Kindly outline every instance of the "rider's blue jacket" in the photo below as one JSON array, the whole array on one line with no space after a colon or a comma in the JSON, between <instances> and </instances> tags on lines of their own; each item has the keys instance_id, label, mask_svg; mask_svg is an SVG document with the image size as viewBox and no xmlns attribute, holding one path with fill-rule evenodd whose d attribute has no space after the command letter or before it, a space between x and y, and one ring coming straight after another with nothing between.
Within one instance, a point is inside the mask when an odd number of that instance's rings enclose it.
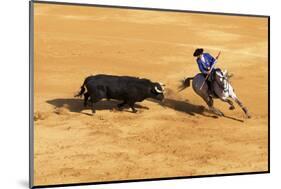
<instances>
[{"instance_id":1,"label":"rider's blue jacket","mask_svg":"<svg viewBox=\"0 0 281 189\"><path fill-rule=\"evenodd\" d=\"M202 54L203 58L197 58L197 60L196 60L199 67L199 69L202 73L207 74L208 71L210 70L214 63L215 63L216 59L213 57L208 53L204 53Z\"/></svg>"}]
</instances>

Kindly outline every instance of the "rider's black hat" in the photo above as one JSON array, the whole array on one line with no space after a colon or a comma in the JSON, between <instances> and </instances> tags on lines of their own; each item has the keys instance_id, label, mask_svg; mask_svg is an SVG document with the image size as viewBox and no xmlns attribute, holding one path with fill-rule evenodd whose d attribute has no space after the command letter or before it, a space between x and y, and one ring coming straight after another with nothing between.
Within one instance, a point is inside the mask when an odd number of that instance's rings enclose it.
<instances>
[{"instance_id":1,"label":"rider's black hat","mask_svg":"<svg viewBox=\"0 0 281 189\"><path fill-rule=\"evenodd\" d=\"M195 57L201 55L203 52L204 51L203 48L198 48L194 51L193 56Z\"/></svg>"}]
</instances>

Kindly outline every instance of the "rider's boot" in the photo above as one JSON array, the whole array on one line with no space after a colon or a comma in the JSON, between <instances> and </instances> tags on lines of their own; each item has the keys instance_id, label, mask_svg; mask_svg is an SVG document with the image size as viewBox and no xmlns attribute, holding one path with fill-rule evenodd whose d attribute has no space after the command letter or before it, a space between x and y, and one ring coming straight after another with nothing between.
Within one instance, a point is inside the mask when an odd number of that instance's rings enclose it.
<instances>
[{"instance_id":1,"label":"rider's boot","mask_svg":"<svg viewBox=\"0 0 281 189\"><path fill-rule=\"evenodd\" d=\"M214 97L215 95L212 85L210 80L207 80L208 87L209 95L210 97Z\"/></svg>"}]
</instances>

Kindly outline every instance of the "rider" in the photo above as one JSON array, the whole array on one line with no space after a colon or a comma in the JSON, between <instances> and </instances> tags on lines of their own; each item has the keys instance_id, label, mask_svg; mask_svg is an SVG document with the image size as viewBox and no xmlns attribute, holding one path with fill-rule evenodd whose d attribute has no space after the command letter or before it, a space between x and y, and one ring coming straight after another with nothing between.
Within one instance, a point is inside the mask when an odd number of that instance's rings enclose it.
<instances>
[{"instance_id":1,"label":"rider","mask_svg":"<svg viewBox=\"0 0 281 189\"><path fill-rule=\"evenodd\" d=\"M215 64L216 60L218 57L215 58L208 53L204 53L204 50L201 48L199 48L194 51L193 56L196 57L196 61L198 65L200 71L204 74L205 78L208 76L208 78L207 83L212 95L214 93L213 88L211 84L212 80L213 82L214 67L212 70L213 65Z\"/></svg>"}]
</instances>

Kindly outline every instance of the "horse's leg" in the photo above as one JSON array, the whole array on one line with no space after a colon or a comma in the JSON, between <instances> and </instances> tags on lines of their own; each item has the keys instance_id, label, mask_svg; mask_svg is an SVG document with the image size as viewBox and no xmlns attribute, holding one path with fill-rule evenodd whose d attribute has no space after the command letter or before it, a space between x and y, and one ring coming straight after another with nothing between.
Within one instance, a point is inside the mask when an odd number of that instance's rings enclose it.
<instances>
[{"instance_id":1,"label":"horse's leg","mask_svg":"<svg viewBox=\"0 0 281 189\"><path fill-rule=\"evenodd\" d=\"M219 116L223 116L224 115L220 110L216 109L213 105L213 99L209 96L205 97L203 97L204 101L206 102L208 106L210 111L211 111L217 115Z\"/></svg>"},{"instance_id":2,"label":"horse's leg","mask_svg":"<svg viewBox=\"0 0 281 189\"><path fill-rule=\"evenodd\" d=\"M230 105L229 109L231 110L234 110L235 108L235 107L232 101L228 99L220 99L225 102L226 102Z\"/></svg>"},{"instance_id":3,"label":"horse's leg","mask_svg":"<svg viewBox=\"0 0 281 189\"><path fill-rule=\"evenodd\" d=\"M240 106L245 114L246 114L247 118L251 118L251 116L248 111L247 107L245 107L235 94L232 94L230 97Z\"/></svg>"}]
</instances>

